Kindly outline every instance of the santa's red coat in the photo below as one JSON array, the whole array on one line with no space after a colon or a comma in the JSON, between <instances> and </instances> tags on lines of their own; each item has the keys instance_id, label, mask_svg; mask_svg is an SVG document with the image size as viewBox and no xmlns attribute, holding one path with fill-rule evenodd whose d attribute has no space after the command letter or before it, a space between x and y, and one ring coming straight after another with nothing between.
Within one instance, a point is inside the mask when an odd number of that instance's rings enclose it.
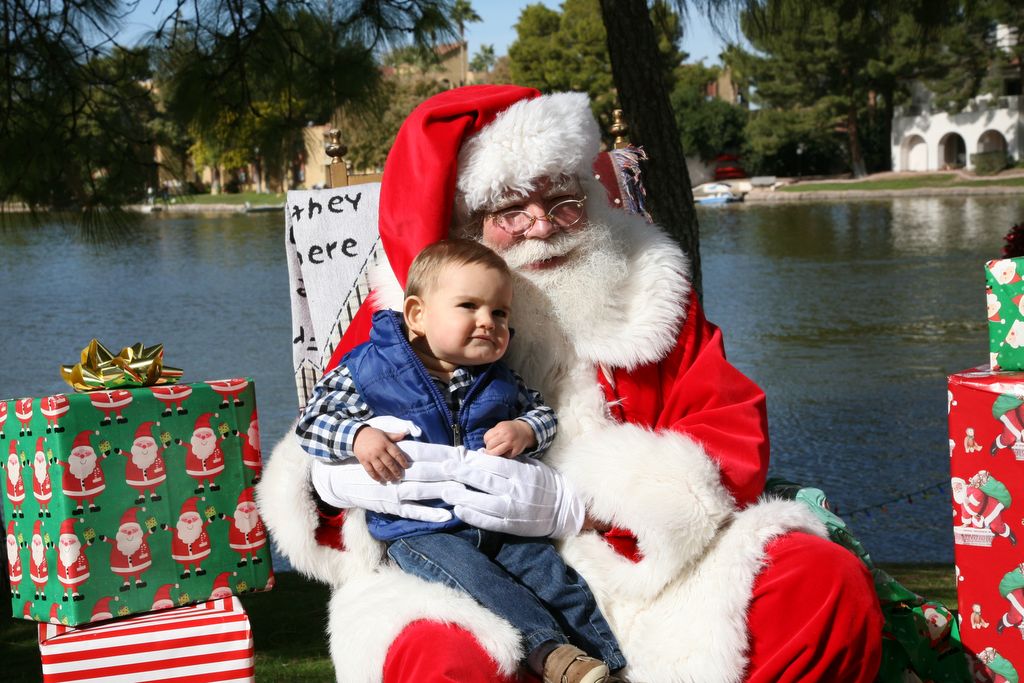
<instances>
[{"instance_id":1,"label":"santa's red coat","mask_svg":"<svg viewBox=\"0 0 1024 683\"><path fill-rule=\"evenodd\" d=\"M90 572L89 562L83 548L71 565L64 565L58 553L57 564L58 578L61 584L67 587L75 587L84 582L89 578Z\"/></svg>"},{"instance_id":2,"label":"santa's red coat","mask_svg":"<svg viewBox=\"0 0 1024 683\"><path fill-rule=\"evenodd\" d=\"M41 482L33 471L33 493L36 500L42 505L48 503L52 497L52 482L48 470Z\"/></svg>"},{"instance_id":3,"label":"santa's red coat","mask_svg":"<svg viewBox=\"0 0 1024 683\"><path fill-rule=\"evenodd\" d=\"M13 558L9 557L8 560L8 567L9 577L11 584L19 584L23 578L23 569L22 562L19 555L15 555Z\"/></svg>"},{"instance_id":4,"label":"santa's red coat","mask_svg":"<svg viewBox=\"0 0 1024 683\"><path fill-rule=\"evenodd\" d=\"M187 543L181 540L175 530L172 543L172 559L177 562L183 565L198 565L207 557L211 554L211 546L208 532L204 529L196 540L191 543Z\"/></svg>"},{"instance_id":5,"label":"santa's red coat","mask_svg":"<svg viewBox=\"0 0 1024 683\"><path fill-rule=\"evenodd\" d=\"M231 549L242 555L254 553L264 546L267 540L267 532L262 520L258 520L254 528L247 533L243 533L232 523L229 532L229 545Z\"/></svg>"},{"instance_id":6,"label":"santa's red coat","mask_svg":"<svg viewBox=\"0 0 1024 683\"><path fill-rule=\"evenodd\" d=\"M68 497L80 501L94 498L105 490L105 476L97 458L96 464L90 473L83 478L78 477L72 473L68 463L60 461L63 468L62 485L63 493Z\"/></svg>"},{"instance_id":7,"label":"santa's red coat","mask_svg":"<svg viewBox=\"0 0 1024 683\"><path fill-rule=\"evenodd\" d=\"M23 502L25 498L24 476L19 476L18 481L14 482L9 473L6 478L6 494L12 505L17 505Z\"/></svg>"},{"instance_id":8,"label":"santa's red coat","mask_svg":"<svg viewBox=\"0 0 1024 683\"><path fill-rule=\"evenodd\" d=\"M138 549L130 555L126 555L119 550L115 539L106 539L112 546L110 557L110 568L112 572L123 577L130 577L139 575L151 567L153 558L147 541L143 540Z\"/></svg>"},{"instance_id":9,"label":"santa's red coat","mask_svg":"<svg viewBox=\"0 0 1024 683\"><path fill-rule=\"evenodd\" d=\"M212 480L222 472L225 468L225 459L221 445L224 440L218 440L217 445L208 457L204 459L197 456L192 449L191 445L187 446L186 465L186 473L198 481L203 480Z\"/></svg>"},{"instance_id":10,"label":"santa's red coat","mask_svg":"<svg viewBox=\"0 0 1024 683\"><path fill-rule=\"evenodd\" d=\"M144 468L135 463L134 456L130 453L126 453L127 459L125 470L125 480L128 485L140 491L151 490L155 488L166 480L167 475L165 463L162 457L163 449L161 449L152 463Z\"/></svg>"}]
</instances>

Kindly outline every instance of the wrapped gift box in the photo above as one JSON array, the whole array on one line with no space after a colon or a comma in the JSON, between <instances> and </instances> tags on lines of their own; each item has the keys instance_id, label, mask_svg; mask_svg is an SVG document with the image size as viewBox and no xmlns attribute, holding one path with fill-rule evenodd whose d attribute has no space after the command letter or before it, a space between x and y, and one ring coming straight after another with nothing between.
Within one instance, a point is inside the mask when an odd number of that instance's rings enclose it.
<instances>
[{"instance_id":1,"label":"wrapped gift box","mask_svg":"<svg viewBox=\"0 0 1024 683\"><path fill-rule=\"evenodd\" d=\"M208 681L254 681L254 647L250 624L240 601L234 596L188 606L77 628L51 624L39 624L39 643L44 683L102 683L187 681L193 683Z\"/></svg>"},{"instance_id":2,"label":"wrapped gift box","mask_svg":"<svg viewBox=\"0 0 1024 683\"><path fill-rule=\"evenodd\" d=\"M952 491L954 543L961 636L965 648L976 656L977 680L1017 680L1017 674L1024 674L1024 437L1024 372L994 372L984 365L948 377L948 417Z\"/></svg>"},{"instance_id":3,"label":"wrapped gift box","mask_svg":"<svg viewBox=\"0 0 1024 683\"><path fill-rule=\"evenodd\" d=\"M985 265L987 308L989 327L990 365L993 370L1024 370L1024 258L989 260Z\"/></svg>"},{"instance_id":4,"label":"wrapped gift box","mask_svg":"<svg viewBox=\"0 0 1024 683\"><path fill-rule=\"evenodd\" d=\"M273 574L266 533L253 501L253 487L260 469L258 424L253 381L242 378L199 383L95 391L0 401L0 468L6 495L3 502L13 614L45 622L54 611L58 622L73 626L89 622L99 603L116 596L117 616L151 611L168 599L179 605L204 600L216 591L226 589L235 594L267 588Z\"/></svg>"}]
</instances>

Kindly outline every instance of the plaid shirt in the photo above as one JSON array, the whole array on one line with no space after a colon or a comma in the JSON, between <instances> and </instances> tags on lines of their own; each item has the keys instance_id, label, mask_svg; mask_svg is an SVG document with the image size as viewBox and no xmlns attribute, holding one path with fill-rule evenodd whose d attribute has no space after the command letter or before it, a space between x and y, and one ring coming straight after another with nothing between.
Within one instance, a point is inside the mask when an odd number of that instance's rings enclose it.
<instances>
[{"instance_id":1,"label":"plaid shirt","mask_svg":"<svg viewBox=\"0 0 1024 683\"><path fill-rule=\"evenodd\" d=\"M322 377L315 387L312 395L296 427L296 433L304 450L312 456L335 461L341 461L354 456L353 447L357 431L375 414L363 400L346 366L342 364ZM528 423L534 431L537 447L522 454L537 457L549 447L556 433L557 421L553 410L545 404L539 393L527 387L521 378L513 371L518 387L517 418ZM433 377L452 414L458 413L464 402L467 391L479 373L476 368L459 367L453 373L449 383Z\"/></svg>"}]
</instances>

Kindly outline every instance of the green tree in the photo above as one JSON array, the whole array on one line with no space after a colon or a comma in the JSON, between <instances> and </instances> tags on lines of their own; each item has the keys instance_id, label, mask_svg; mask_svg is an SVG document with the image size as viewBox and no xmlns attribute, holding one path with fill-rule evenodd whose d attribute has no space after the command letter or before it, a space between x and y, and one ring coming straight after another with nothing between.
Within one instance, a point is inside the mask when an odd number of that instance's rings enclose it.
<instances>
[{"instance_id":1,"label":"green tree","mask_svg":"<svg viewBox=\"0 0 1024 683\"><path fill-rule=\"evenodd\" d=\"M680 134L683 149L707 162L722 152L740 152L745 142L744 130L747 122L747 111L743 108L717 98L709 98L706 94L707 86L718 78L722 70L718 67L708 67L701 63L679 66L676 71L676 82L670 96Z\"/></svg>"},{"instance_id":2,"label":"green tree","mask_svg":"<svg viewBox=\"0 0 1024 683\"><path fill-rule=\"evenodd\" d=\"M476 72L488 72L494 67L497 61L493 44L482 44L469 63L470 70Z\"/></svg>"},{"instance_id":3,"label":"green tree","mask_svg":"<svg viewBox=\"0 0 1024 683\"><path fill-rule=\"evenodd\" d=\"M468 23L477 23L481 21L481 17L477 14L468 0L454 0L450 13L450 18L457 28L460 42L465 42L465 25Z\"/></svg>"},{"instance_id":4,"label":"green tree","mask_svg":"<svg viewBox=\"0 0 1024 683\"><path fill-rule=\"evenodd\" d=\"M528 5L523 9L515 26L517 38L509 47L509 66L513 81L522 85L535 87L544 92L569 91L585 92L590 96L594 112L605 128L611 123L611 111L618 107L608 51L606 29L602 21L598 0L564 0L560 12L540 4ZM659 79L669 85L673 80L673 70L685 56L677 49L681 34L678 18L662 1L658 0L652 6L650 13L660 29L655 35L659 46Z\"/></svg>"}]
</instances>

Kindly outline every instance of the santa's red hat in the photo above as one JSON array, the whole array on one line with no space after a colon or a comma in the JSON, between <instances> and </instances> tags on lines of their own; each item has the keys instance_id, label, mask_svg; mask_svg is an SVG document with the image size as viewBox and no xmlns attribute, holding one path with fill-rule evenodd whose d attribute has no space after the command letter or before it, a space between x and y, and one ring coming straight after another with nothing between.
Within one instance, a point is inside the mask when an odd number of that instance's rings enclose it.
<instances>
[{"instance_id":1,"label":"santa's red hat","mask_svg":"<svg viewBox=\"0 0 1024 683\"><path fill-rule=\"evenodd\" d=\"M138 509L134 507L129 507L124 512L119 522L119 526L123 526L126 524L138 524L137 517Z\"/></svg>"},{"instance_id":2,"label":"santa's red hat","mask_svg":"<svg viewBox=\"0 0 1024 683\"><path fill-rule=\"evenodd\" d=\"M13 520L10 520L8 524L7 531L7 535L10 536L14 536L15 534L15 525Z\"/></svg>"},{"instance_id":3,"label":"santa's red hat","mask_svg":"<svg viewBox=\"0 0 1024 683\"><path fill-rule=\"evenodd\" d=\"M238 500L238 504L245 502L254 502L254 488L250 486L244 489L239 495Z\"/></svg>"},{"instance_id":4,"label":"santa's red hat","mask_svg":"<svg viewBox=\"0 0 1024 683\"><path fill-rule=\"evenodd\" d=\"M93 608L90 621L97 621L113 618L113 613L110 607L110 602L118 599L116 597L106 596L97 600Z\"/></svg>"},{"instance_id":5,"label":"santa's red hat","mask_svg":"<svg viewBox=\"0 0 1024 683\"><path fill-rule=\"evenodd\" d=\"M217 576L212 587L212 591L219 589L231 591L229 581L230 577L236 575L236 572L223 572Z\"/></svg>"},{"instance_id":6,"label":"santa's red hat","mask_svg":"<svg viewBox=\"0 0 1024 683\"><path fill-rule=\"evenodd\" d=\"M164 584L158 588L154 596L153 607L157 608L173 606L173 601L170 594L170 589L178 587L178 584ZM165 603L162 606L161 603Z\"/></svg>"},{"instance_id":7,"label":"santa's red hat","mask_svg":"<svg viewBox=\"0 0 1024 683\"><path fill-rule=\"evenodd\" d=\"M17 442L12 440L9 446L9 456L13 456L17 457Z\"/></svg>"},{"instance_id":8,"label":"santa's red hat","mask_svg":"<svg viewBox=\"0 0 1024 683\"><path fill-rule=\"evenodd\" d=\"M179 516L184 514L188 512L193 512L198 514L197 501L197 497L193 496L185 501L182 505L180 511Z\"/></svg>"},{"instance_id":9,"label":"santa's red hat","mask_svg":"<svg viewBox=\"0 0 1024 683\"><path fill-rule=\"evenodd\" d=\"M152 438L152 430L153 426L159 426L160 422L149 421L141 423L137 428L134 439L137 440L141 438Z\"/></svg>"},{"instance_id":10,"label":"santa's red hat","mask_svg":"<svg viewBox=\"0 0 1024 683\"><path fill-rule=\"evenodd\" d=\"M202 428L211 429L211 417L215 417L218 415L215 413L204 413L196 419L193 431L196 431Z\"/></svg>"},{"instance_id":11,"label":"santa's red hat","mask_svg":"<svg viewBox=\"0 0 1024 683\"><path fill-rule=\"evenodd\" d=\"M92 447L91 442L91 437L93 436L93 432L89 430L85 430L80 432L75 438L72 445L72 449L80 447Z\"/></svg>"},{"instance_id":12,"label":"santa's red hat","mask_svg":"<svg viewBox=\"0 0 1024 683\"><path fill-rule=\"evenodd\" d=\"M41 536L41 520L36 520L33 527L33 536L37 536L37 535Z\"/></svg>"},{"instance_id":13,"label":"santa's red hat","mask_svg":"<svg viewBox=\"0 0 1024 683\"><path fill-rule=\"evenodd\" d=\"M59 615L58 606L56 603L52 603L49 615L49 619L50 623L59 624Z\"/></svg>"},{"instance_id":14,"label":"santa's red hat","mask_svg":"<svg viewBox=\"0 0 1024 683\"><path fill-rule=\"evenodd\" d=\"M39 437L37 440L36 448L35 452L37 453L44 452L44 437Z\"/></svg>"},{"instance_id":15,"label":"santa's red hat","mask_svg":"<svg viewBox=\"0 0 1024 683\"><path fill-rule=\"evenodd\" d=\"M589 181L600 144L600 132L584 93L562 93L542 96L534 89L502 85L456 87L428 99L412 112L401 127L386 162L380 192L379 231L388 262L399 283L404 287L409 266L416 255L426 246L449 236L453 215L461 221L471 213L492 207L507 193L527 193L538 179L570 175ZM368 337L371 304L363 304L328 363L332 368L345 352ZM601 198L600 191L589 193Z\"/></svg>"},{"instance_id":16,"label":"santa's red hat","mask_svg":"<svg viewBox=\"0 0 1024 683\"><path fill-rule=\"evenodd\" d=\"M77 536L75 530L75 524L77 520L74 518L66 518L61 524L59 532L59 536L69 535L73 535Z\"/></svg>"}]
</instances>

